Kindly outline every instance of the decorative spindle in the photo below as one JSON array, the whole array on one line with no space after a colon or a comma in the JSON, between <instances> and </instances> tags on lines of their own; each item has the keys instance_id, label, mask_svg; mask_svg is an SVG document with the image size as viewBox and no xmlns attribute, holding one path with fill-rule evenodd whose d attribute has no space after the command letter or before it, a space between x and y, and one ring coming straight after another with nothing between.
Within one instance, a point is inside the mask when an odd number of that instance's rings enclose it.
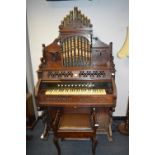
<instances>
[{"instance_id":1,"label":"decorative spindle","mask_svg":"<svg viewBox=\"0 0 155 155\"><path fill-rule=\"evenodd\" d=\"M82 13L81 20L82 24L84 24L84 15Z\"/></svg>"},{"instance_id":2,"label":"decorative spindle","mask_svg":"<svg viewBox=\"0 0 155 155\"><path fill-rule=\"evenodd\" d=\"M65 50L66 48L65 52L66 64L67 67L68 65L68 53L67 42L67 38L65 41Z\"/></svg>"},{"instance_id":3,"label":"decorative spindle","mask_svg":"<svg viewBox=\"0 0 155 155\"><path fill-rule=\"evenodd\" d=\"M83 36L83 48L82 46L83 54L83 64L85 67L86 63L86 40Z\"/></svg>"},{"instance_id":4,"label":"decorative spindle","mask_svg":"<svg viewBox=\"0 0 155 155\"><path fill-rule=\"evenodd\" d=\"M66 53L67 65L68 67L69 65L70 61L70 57L69 59L70 56L69 53L70 55L69 51L70 53L69 48L69 41L67 37L66 42L66 51L67 49Z\"/></svg>"},{"instance_id":5,"label":"decorative spindle","mask_svg":"<svg viewBox=\"0 0 155 155\"><path fill-rule=\"evenodd\" d=\"M74 67L74 61L75 63L74 59L75 55L74 54L74 40L72 36L71 40L72 48L72 59L73 65Z\"/></svg>"},{"instance_id":6,"label":"decorative spindle","mask_svg":"<svg viewBox=\"0 0 155 155\"><path fill-rule=\"evenodd\" d=\"M82 52L81 54L81 37L77 37L80 39L78 39L78 43L79 47L78 45L79 49L79 55L80 67L81 65L82 60L81 56Z\"/></svg>"},{"instance_id":7,"label":"decorative spindle","mask_svg":"<svg viewBox=\"0 0 155 155\"><path fill-rule=\"evenodd\" d=\"M87 38L86 40L85 45L85 49L86 53L85 51L86 60L86 64L88 64L88 49Z\"/></svg>"},{"instance_id":8,"label":"decorative spindle","mask_svg":"<svg viewBox=\"0 0 155 155\"><path fill-rule=\"evenodd\" d=\"M90 19L88 19L88 20L87 23L88 21L88 26L90 26Z\"/></svg>"},{"instance_id":9,"label":"decorative spindle","mask_svg":"<svg viewBox=\"0 0 155 155\"><path fill-rule=\"evenodd\" d=\"M84 42L84 38L82 36L82 57L83 65L84 67L85 58L85 54L84 45L85 47Z\"/></svg>"},{"instance_id":10,"label":"decorative spindle","mask_svg":"<svg viewBox=\"0 0 155 155\"><path fill-rule=\"evenodd\" d=\"M74 66L76 66L76 50L75 46L76 48L75 41L75 37L73 37L73 41L74 45L73 43L74 49L73 47L74 53Z\"/></svg>"},{"instance_id":11,"label":"decorative spindle","mask_svg":"<svg viewBox=\"0 0 155 155\"><path fill-rule=\"evenodd\" d=\"M66 25L70 24L69 23L69 15L67 15L66 20Z\"/></svg>"},{"instance_id":12,"label":"decorative spindle","mask_svg":"<svg viewBox=\"0 0 155 155\"><path fill-rule=\"evenodd\" d=\"M70 21L73 21L73 11L70 11Z\"/></svg>"},{"instance_id":13,"label":"decorative spindle","mask_svg":"<svg viewBox=\"0 0 155 155\"><path fill-rule=\"evenodd\" d=\"M78 15L77 16L79 17L77 17L79 21L81 18L81 11L78 11Z\"/></svg>"},{"instance_id":14,"label":"decorative spindle","mask_svg":"<svg viewBox=\"0 0 155 155\"><path fill-rule=\"evenodd\" d=\"M69 41L67 37L66 41L67 45L67 56L68 62L68 66L70 66L70 62L69 53Z\"/></svg>"},{"instance_id":15,"label":"decorative spindle","mask_svg":"<svg viewBox=\"0 0 155 155\"><path fill-rule=\"evenodd\" d=\"M65 43L63 41L63 47L62 45L63 49L62 51L63 55L63 62L64 66L66 66L66 62L65 53Z\"/></svg>"},{"instance_id":16,"label":"decorative spindle","mask_svg":"<svg viewBox=\"0 0 155 155\"><path fill-rule=\"evenodd\" d=\"M77 44L78 56L78 65L80 65L80 60L79 57L80 59L79 52L79 37L77 35Z\"/></svg>"},{"instance_id":17,"label":"decorative spindle","mask_svg":"<svg viewBox=\"0 0 155 155\"><path fill-rule=\"evenodd\" d=\"M77 13L78 11L76 6L74 9L74 20L77 20Z\"/></svg>"},{"instance_id":18,"label":"decorative spindle","mask_svg":"<svg viewBox=\"0 0 155 155\"><path fill-rule=\"evenodd\" d=\"M69 52L71 65L71 67L73 63L72 58L72 49L71 38L67 38L69 39Z\"/></svg>"},{"instance_id":19,"label":"decorative spindle","mask_svg":"<svg viewBox=\"0 0 155 155\"><path fill-rule=\"evenodd\" d=\"M64 22L64 28L66 25L66 18L65 16L63 20Z\"/></svg>"},{"instance_id":20,"label":"decorative spindle","mask_svg":"<svg viewBox=\"0 0 155 155\"><path fill-rule=\"evenodd\" d=\"M87 18L86 20L87 17L84 17L84 23L85 27L87 23Z\"/></svg>"},{"instance_id":21,"label":"decorative spindle","mask_svg":"<svg viewBox=\"0 0 155 155\"><path fill-rule=\"evenodd\" d=\"M78 67L78 39L76 35L75 40L75 50L76 60L76 64Z\"/></svg>"},{"instance_id":22,"label":"decorative spindle","mask_svg":"<svg viewBox=\"0 0 155 155\"><path fill-rule=\"evenodd\" d=\"M88 57L89 65L91 65L91 50L90 45L88 40Z\"/></svg>"}]
</instances>

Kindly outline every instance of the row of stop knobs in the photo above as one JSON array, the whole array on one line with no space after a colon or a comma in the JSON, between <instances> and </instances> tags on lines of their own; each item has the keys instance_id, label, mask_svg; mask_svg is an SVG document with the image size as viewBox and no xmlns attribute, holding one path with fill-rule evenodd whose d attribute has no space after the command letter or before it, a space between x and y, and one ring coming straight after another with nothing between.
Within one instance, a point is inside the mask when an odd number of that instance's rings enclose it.
<instances>
[{"instance_id":1,"label":"row of stop knobs","mask_svg":"<svg viewBox=\"0 0 155 155\"><path fill-rule=\"evenodd\" d=\"M103 71L80 71L79 76L80 77L96 77L94 76L99 77L104 77L105 76L105 72Z\"/></svg>"},{"instance_id":2,"label":"row of stop knobs","mask_svg":"<svg viewBox=\"0 0 155 155\"><path fill-rule=\"evenodd\" d=\"M66 72L51 72L50 71L49 76L54 77L73 77L73 73L70 71Z\"/></svg>"},{"instance_id":3,"label":"row of stop knobs","mask_svg":"<svg viewBox=\"0 0 155 155\"><path fill-rule=\"evenodd\" d=\"M79 74L75 74L75 75L70 71L66 72L64 71L62 72L50 72L49 71L48 76L54 78L59 77L57 78L62 77L72 77L76 75L78 77L104 77L105 76L105 72L103 71L80 71Z\"/></svg>"}]
</instances>

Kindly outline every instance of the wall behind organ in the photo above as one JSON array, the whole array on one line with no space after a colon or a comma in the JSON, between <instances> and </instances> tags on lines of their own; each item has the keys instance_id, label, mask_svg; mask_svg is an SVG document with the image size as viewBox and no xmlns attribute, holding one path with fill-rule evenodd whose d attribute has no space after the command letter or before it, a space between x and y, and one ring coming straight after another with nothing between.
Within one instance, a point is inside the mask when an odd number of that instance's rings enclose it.
<instances>
[{"instance_id":1,"label":"wall behind organ","mask_svg":"<svg viewBox=\"0 0 155 155\"><path fill-rule=\"evenodd\" d=\"M113 51L114 59L116 70L116 78L117 92L118 96L116 110L114 113L114 116L125 116L126 114L129 84L129 68L128 59L121 59L123 60L117 58L117 53L122 46L125 38L126 32L126 28L129 23L129 11L128 0L91 0L93 1L82 0L74 1L48 2L45 0L27 0L27 19L30 47L31 56L32 62L32 66L34 81L35 85L37 81L37 74L36 72L40 63L40 58L42 55L42 44L48 45L58 36L59 32L58 26L59 26L61 21L69 12L71 10L76 6L80 9L82 13L86 15L90 19L93 26L93 34L104 42L108 43L113 41Z\"/></svg>"}]
</instances>

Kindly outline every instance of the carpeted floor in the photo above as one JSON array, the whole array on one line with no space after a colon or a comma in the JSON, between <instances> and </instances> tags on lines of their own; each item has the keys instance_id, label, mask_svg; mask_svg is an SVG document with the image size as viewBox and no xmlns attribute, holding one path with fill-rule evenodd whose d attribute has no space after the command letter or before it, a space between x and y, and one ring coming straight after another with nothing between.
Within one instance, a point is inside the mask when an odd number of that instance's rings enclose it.
<instances>
[{"instance_id":1,"label":"carpeted floor","mask_svg":"<svg viewBox=\"0 0 155 155\"><path fill-rule=\"evenodd\" d=\"M112 128L113 128L113 142L108 142L106 135L97 135L98 143L98 145L96 149L96 155L129 155L129 137L125 135L120 134L117 130L117 124L120 122L118 121L114 121ZM26 145L26 147L27 155L57 155L57 152L52 140L54 135L50 134L48 140L42 140L41 141L40 136L43 130L43 125L41 121L39 121L33 130L27 130L27 134L28 136L32 136L32 139L31 140L27 140ZM62 153L62 155L92 155L91 148L91 141L62 141L64 142L60 142Z\"/></svg>"}]
</instances>

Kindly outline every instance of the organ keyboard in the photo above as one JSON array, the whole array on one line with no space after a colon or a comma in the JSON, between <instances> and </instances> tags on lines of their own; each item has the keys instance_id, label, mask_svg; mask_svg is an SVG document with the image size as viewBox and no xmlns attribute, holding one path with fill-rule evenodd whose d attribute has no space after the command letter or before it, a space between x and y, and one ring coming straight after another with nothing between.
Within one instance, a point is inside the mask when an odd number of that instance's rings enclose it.
<instances>
[{"instance_id":1,"label":"organ keyboard","mask_svg":"<svg viewBox=\"0 0 155 155\"><path fill-rule=\"evenodd\" d=\"M68 89L52 89L46 90L45 95L68 95L66 96L71 95L105 95L106 93L105 89L79 89L81 88L76 89L72 89L68 88L70 89L66 88Z\"/></svg>"},{"instance_id":2,"label":"organ keyboard","mask_svg":"<svg viewBox=\"0 0 155 155\"><path fill-rule=\"evenodd\" d=\"M82 12L75 7L73 11L68 15L64 19L59 27L59 35L52 43L47 46L43 45L43 55L41 59L41 63L39 67L38 74L38 82L35 89L36 99L39 107L41 107L44 111L45 129L43 133L42 137L46 137L46 136L51 128L52 119L55 112L59 107L65 111L74 111L76 108L76 111L81 112L87 111L91 107L96 108L97 117L99 124L98 133L104 133L108 135L109 140L112 140L112 132L111 128L112 118L112 112L114 111L116 104L116 99L115 70L115 66L113 61L112 50L112 43L107 44L101 41L97 38L93 36L92 25L89 19L80 13Z\"/></svg>"},{"instance_id":3,"label":"organ keyboard","mask_svg":"<svg viewBox=\"0 0 155 155\"><path fill-rule=\"evenodd\" d=\"M45 91L45 95L106 95L106 90L102 88L98 88L100 87L96 85L98 84L90 83L82 83L80 82L78 83L73 82L71 83L57 84L50 87L52 88L50 88Z\"/></svg>"}]
</instances>

